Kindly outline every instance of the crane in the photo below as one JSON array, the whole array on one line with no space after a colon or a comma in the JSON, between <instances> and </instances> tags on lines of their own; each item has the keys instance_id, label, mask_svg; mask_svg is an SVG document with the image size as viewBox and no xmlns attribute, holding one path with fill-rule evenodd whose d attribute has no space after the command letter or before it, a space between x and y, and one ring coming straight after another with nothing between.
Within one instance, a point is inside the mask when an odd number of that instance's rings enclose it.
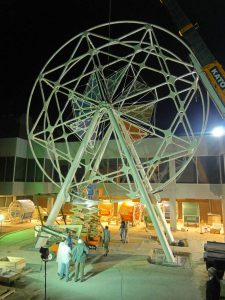
<instances>
[{"instance_id":1,"label":"crane","mask_svg":"<svg viewBox=\"0 0 225 300\"><path fill-rule=\"evenodd\" d=\"M182 36L188 45L192 50L195 56L189 55L192 61L198 74L209 93L216 107L224 120L225 118L225 71L222 65L218 62L205 43L196 29L196 27L187 17L181 8L175 0L160 0L160 2L166 6L172 18L173 22L177 25L179 32L180 36Z\"/></svg>"}]
</instances>

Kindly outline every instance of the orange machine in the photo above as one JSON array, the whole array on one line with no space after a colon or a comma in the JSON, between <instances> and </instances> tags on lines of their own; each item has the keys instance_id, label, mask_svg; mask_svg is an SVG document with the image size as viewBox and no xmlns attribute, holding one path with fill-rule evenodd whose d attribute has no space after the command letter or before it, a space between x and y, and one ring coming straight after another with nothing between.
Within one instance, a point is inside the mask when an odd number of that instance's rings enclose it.
<instances>
[{"instance_id":1,"label":"orange machine","mask_svg":"<svg viewBox=\"0 0 225 300\"><path fill-rule=\"evenodd\" d=\"M139 202L133 202L129 201L131 202L124 202L121 204L119 212L122 220L131 222L134 226L137 222L138 224L141 220L144 207L144 205Z\"/></svg>"}]
</instances>

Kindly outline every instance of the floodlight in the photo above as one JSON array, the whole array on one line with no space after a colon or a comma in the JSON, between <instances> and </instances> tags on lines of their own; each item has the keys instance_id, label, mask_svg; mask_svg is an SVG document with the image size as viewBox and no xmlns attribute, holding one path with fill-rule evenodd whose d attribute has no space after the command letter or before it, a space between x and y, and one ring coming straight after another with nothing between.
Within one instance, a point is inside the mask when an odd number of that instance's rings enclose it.
<instances>
[{"instance_id":1,"label":"floodlight","mask_svg":"<svg viewBox=\"0 0 225 300\"><path fill-rule=\"evenodd\" d=\"M221 127L215 127L212 131L212 135L216 137L220 137L224 135L225 134L225 130L224 127L220 126Z\"/></svg>"},{"instance_id":2,"label":"floodlight","mask_svg":"<svg viewBox=\"0 0 225 300\"><path fill-rule=\"evenodd\" d=\"M41 254L42 261L43 260L48 260L49 252L49 248L47 247L41 247L39 251Z\"/></svg>"}]
</instances>

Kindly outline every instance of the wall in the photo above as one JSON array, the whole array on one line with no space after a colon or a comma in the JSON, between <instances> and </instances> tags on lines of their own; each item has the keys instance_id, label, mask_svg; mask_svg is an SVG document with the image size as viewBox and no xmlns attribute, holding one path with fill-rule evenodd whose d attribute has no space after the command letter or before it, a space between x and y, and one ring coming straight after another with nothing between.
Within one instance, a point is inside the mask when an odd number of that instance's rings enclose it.
<instances>
[{"instance_id":1,"label":"wall","mask_svg":"<svg viewBox=\"0 0 225 300\"><path fill-rule=\"evenodd\" d=\"M177 198L194 199L196 198L201 199L220 199L220 196L224 194L225 189L225 185L215 184L182 184L180 183L175 185ZM37 183L29 182L17 182L13 183L9 182L0 182L0 195L8 194L9 195L15 194L16 195L30 194L47 193L57 193L59 188L50 182L35 182ZM0 140L0 156L32 157L28 142L26 140L18 138L8 138ZM203 138L195 155L218 155L225 151L224 140L215 140L215 138L207 136ZM153 139L144 139L142 142L136 145L140 156L145 157L150 157L156 150L161 142L161 140ZM114 141L111 140L107 149L104 155L104 158L114 158L118 157L119 153ZM105 184L105 194L109 193L113 195L126 195L128 191L124 190L118 190L118 185L109 184ZM171 185L167 185L160 194L163 198L170 198L174 191L173 192L174 187ZM79 143L75 143L71 144L72 153L76 153ZM37 153L42 157L46 154L42 147L38 147ZM63 150L64 145L59 143L59 148ZM129 196L135 197L135 195L127 195ZM156 184L152 184L153 188Z\"/></svg>"}]
</instances>

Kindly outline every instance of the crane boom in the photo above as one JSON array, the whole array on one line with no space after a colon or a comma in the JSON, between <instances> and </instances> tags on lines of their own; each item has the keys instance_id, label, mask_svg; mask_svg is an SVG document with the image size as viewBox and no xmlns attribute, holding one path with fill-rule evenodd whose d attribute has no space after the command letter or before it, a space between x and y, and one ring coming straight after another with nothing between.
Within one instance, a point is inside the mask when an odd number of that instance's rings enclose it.
<instances>
[{"instance_id":1,"label":"crane boom","mask_svg":"<svg viewBox=\"0 0 225 300\"><path fill-rule=\"evenodd\" d=\"M225 118L225 72L222 66L216 59L207 46L204 41L199 34L196 28L186 16L181 8L175 0L160 0L167 8L171 16L173 21L177 26L180 34L184 39L193 52L198 61L192 56L190 56L195 66L197 72L211 96L216 106L223 118Z\"/></svg>"}]
</instances>

